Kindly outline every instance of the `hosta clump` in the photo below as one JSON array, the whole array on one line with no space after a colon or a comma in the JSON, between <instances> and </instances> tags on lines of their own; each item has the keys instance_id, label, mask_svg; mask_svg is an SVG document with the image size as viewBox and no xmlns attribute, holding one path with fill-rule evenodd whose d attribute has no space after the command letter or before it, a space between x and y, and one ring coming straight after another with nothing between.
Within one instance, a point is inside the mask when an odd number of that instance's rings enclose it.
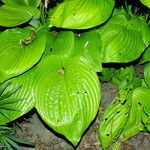
<instances>
[{"instance_id":1,"label":"hosta clump","mask_svg":"<svg viewBox=\"0 0 150 150\"><path fill-rule=\"evenodd\" d=\"M44 11L47 10L48 1L32 0L2 0L3 4L0 8L0 25L2 26L0 34L0 82L3 85L8 85L5 92L13 91L17 87L22 87L11 95L11 99L22 99L12 103L2 100L2 104L7 104L10 106L4 108L12 108L17 111L7 110L7 115L3 111L0 116L0 123L6 123L12 121L25 114L33 108L35 108L45 122L55 131L63 135L75 145L79 142L83 134L95 117L99 108L101 94L100 89L100 84L96 72L101 72L106 77L100 78L104 81L112 78L112 82L119 85L119 95L115 102L108 108L104 114L104 118L101 124L101 140L104 150L111 145L116 146L115 141L119 142L124 140L139 132L145 126L149 131L149 108L144 106L149 105L149 101L144 101L143 97L148 96L149 78L149 67L145 69L145 82L137 77L133 67L118 69L112 68L102 69L102 63L113 62L128 62L137 59L150 43L150 30L145 20L141 17L129 14L123 9L116 9L111 17L114 6L114 0L86 0L82 1L76 0L65 0L57 4L55 8L50 8L49 15ZM145 59L149 59L145 52ZM7 29L4 27L16 27ZM140 112L140 116L136 114ZM126 126L123 129L122 125Z\"/></svg>"},{"instance_id":2,"label":"hosta clump","mask_svg":"<svg viewBox=\"0 0 150 150\"><path fill-rule=\"evenodd\" d=\"M116 9L113 14L112 18L102 27L98 30L101 36L103 57L102 62L127 62L132 61L138 58L145 49L150 43L150 29L144 18L137 16L128 14L124 9Z\"/></svg>"},{"instance_id":3,"label":"hosta clump","mask_svg":"<svg viewBox=\"0 0 150 150\"><path fill-rule=\"evenodd\" d=\"M115 1L113 0L83 0L85 1L77 0L66 0L59 4L58 4L51 15L50 20L50 26L54 26L63 28L76 29L84 29L93 27L103 23L104 22L109 18L111 14L114 7Z\"/></svg>"}]
</instances>

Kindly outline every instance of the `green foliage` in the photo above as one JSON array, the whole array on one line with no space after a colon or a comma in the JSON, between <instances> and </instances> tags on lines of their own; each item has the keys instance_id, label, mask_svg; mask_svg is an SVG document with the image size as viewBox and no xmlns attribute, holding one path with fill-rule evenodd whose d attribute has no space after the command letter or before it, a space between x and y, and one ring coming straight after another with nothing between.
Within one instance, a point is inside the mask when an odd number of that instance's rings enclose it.
<instances>
[{"instance_id":1,"label":"green foliage","mask_svg":"<svg viewBox=\"0 0 150 150\"><path fill-rule=\"evenodd\" d=\"M10 105L18 102L22 100L23 99L17 98L12 98L12 94L13 96L20 88L20 86L16 87L13 88L15 89L10 90L6 92L5 92L9 86L10 86L11 82L10 82L0 85L0 117L1 115L9 120L10 118L9 113L8 115L8 111L19 111L19 110L12 107Z\"/></svg>"},{"instance_id":2,"label":"green foliage","mask_svg":"<svg viewBox=\"0 0 150 150\"><path fill-rule=\"evenodd\" d=\"M133 15L128 14L124 9L116 9L113 14L113 15L107 23L99 29L99 31L102 41L102 51L103 53L102 62L108 63L113 62L119 62L123 63L132 61L138 58L145 49L149 44L150 38L150 29L147 24L145 20L141 17L140 17Z\"/></svg>"},{"instance_id":3,"label":"green foliage","mask_svg":"<svg viewBox=\"0 0 150 150\"><path fill-rule=\"evenodd\" d=\"M6 5L2 5L0 8L0 26L10 27L14 27L15 26L20 25L28 21L34 16L38 17L40 16L40 12L39 11L36 7L24 6L20 6Z\"/></svg>"},{"instance_id":4,"label":"green foliage","mask_svg":"<svg viewBox=\"0 0 150 150\"><path fill-rule=\"evenodd\" d=\"M93 27L103 23L104 22L108 19L112 12L114 5L114 0L94 0L96 1L90 0L83 0L85 1L77 0L66 0L59 4L58 4L50 18L50 25L48 26L54 26L63 28L76 29L84 29Z\"/></svg>"},{"instance_id":5,"label":"green foliage","mask_svg":"<svg viewBox=\"0 0 150 150\"><path fill-rule=\"evenodd\" d=\"M149 118L150 114L149 106L150 68L149 62L150 28L143 16L139 16L135 13L131 13L132 9L114 8L114 0L83 0L67 0L57 3L48 5L47 1L33 0L2 0L3 4L0 8L0 90L0 124L8 123L22 116L35 107L37 111L45 122L54 130L63 135L76 146L80 140L83 134L95 117L99 109L101 95L100 84L96 72L101 72L100 80L104 82L109 81L118 85L119 90L118 95L110 106L104 111L103 119L100 124L100 138L103 149L112 148L120 149L121 142L144 130L150 131L150 122ZM10 136L2 136L0 147L6 146L6 149L19 148L14 142L20 139ZM135 68L135 62L142 56L144 67L144 79L137 74ZM116 63L112 65L107 63ZM120 63L118 68L117 63Z\"/></svg>"},{"instance_id":6,"label":"green foliage","mask_svg":"<svg viewBox=\"0 0 150 150\"><path fill-rule=\"evenodd\" d=\"M24 72L29 69L38 62L44 52L46 42L45 35L37 34L39 33L33 30L35 29L26 28L22 29L17 28L13 29L9 29L1 33L0 34L0 40L1 38L0 45L0 83L10 78L20 74Z\"/></svg>"},{"instance_id":7,"label":"green foliage","mask_svg":"<svg viewBox=\"0 0 150 150\"><path fill-rule=\"evenodd\" d=\"M32 146L34 146L34 143L26 139L26 138L15 135L15 134L12 129L13 128L9 128L7 125L3 124L0 124L0 148L6 150L21 150L21 148L17 145L20 144Z\"/></svg>"},{"instance_id":8,"label":"green foliage","mask_svg":"<svg viewBox=\"0 0 150 150\"><path fill-rule=\"evenodd\" d=\"M3 0L1 1L7 5L15 5L22 6L20 5L25 6L35 6L35 7L39 6L39 5L41 1L42 0L20 0L22 1L18 0Z\"/></svg>"},{"instance_id":9,"label":"green foliage","mask_svg":"<svg viewBox=\"0 0 150 150\"><path fill-rule=\"evenodd\" d=\"M149 129L149 117L150 113L149 109L150 101L150 94L149 96L150 89L146 87L142 87L142 79L136 74L135 70L136 69L132 66L124 68L121 68L115 72L114 76L112 78L112 82L118 85L119 86L119 90L118 97L116 97L115 102L106 109L104 115L103 114L103 119L100 125L100 137L103 149L112 148L116 148L118 141L119 143L128 139L135 135L139 132L141 131L145 131L146 127L148 131ZM118 115L117 112L121 113L123 115ZM112 122L113 124L111 125L108 123ZM126 109L126 113L122 113L125 111Z\"/></svg>"},{"instance_id":10,"label":"green foliage","mask_svg":"<svg viewBox=\"0 0 150 150\"><path fill-rule=\"evenodd\" d=\"M64 135L75 145L78 143L83 133L90 123L95 117L99 107L100 97L100 87L99 83L98 78L94 70L84 59L74 58L68 58L57 56L50 56L45 59L39 66L37 69L38 73L36 77L38 79L37 84L37 88L35 92L35 106L37 110L45 122L51 127L58 132ZM51 64L51 66L48 65Z\"/></svg>"},{"instance_id":11,"label":"green foliage","mask_svg":"<svg viewBox=\"0 0 150 150\"><path fill-rule=\"evenodd\" d=\"M150 1L148 0L140 0L141 2L141 3L150 8Z\"/></svg>"}]
</instances>

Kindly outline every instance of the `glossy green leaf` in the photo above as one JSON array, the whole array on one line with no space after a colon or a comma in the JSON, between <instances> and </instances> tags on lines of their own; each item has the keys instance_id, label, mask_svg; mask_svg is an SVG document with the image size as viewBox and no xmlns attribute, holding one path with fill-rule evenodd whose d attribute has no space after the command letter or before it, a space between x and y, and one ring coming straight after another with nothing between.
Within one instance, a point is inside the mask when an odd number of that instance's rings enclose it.
<instances>
[{"instance_id":1,"label":"glossy green leaf","mask_svg":"<svg viewBox=\"0 0 150 150\"><path fill-rule=\"evenodd\" d=\"M141 17L128 15L125 11L121 9L122 10L116 10L114 14L110 20L102 27L99 30L101 37L102 44L103 58L103 62L129 62L134 60L140 57L140 56L145 49L150 43L150 29L148 25L145 20Z\"/></svg>"},{"instance_id":2,"label":"glossy green leaf","mask_svg":"<svg viewBox=\"0 0 150 150\"><path fill-rule=\"evenodd\" d=\"M0 78L0 83L10 78L20 74L24 72L29 69L38 62L41 57L43 53L45 48L46 42L45 36L40 34L40 35L29 29L25 28L26 29L22 29L16 28L18 29L10 29L0 33Z\"/></svg>"},{"instance_id":3,"label":"glossy green leaf","mask_svg":"<svg viewBox=\"0 0 150 150\"><path fill-rule=\"evenodd\" d=\"M150 8L150 0L140 0L141 2L141 3Z\"/></svg>"},{"instance_id":4,"label":"glossy green leaf","mask_svg":"<svg viewBox=\"0 0 150 150\"><path fill-rule=\"evenodd\" d=\"M37 73L36 77L37 81L37 89L35 97L35 106L38 112L45 122L53 129L59 133L62 134L75 145L78 143L82 135L96 115L99 107L100 97L100 84L97 76L94 70L84 59L74 58L68 58L60 56L53 56L55 55L47 57L42 61L37 69Z\"/></svg>"},{"instance_id":5,"label":"glossy green leaf","mask_svg":"<svg viewBox=\"0 0 150 150\"><path fill-rule=\"evenodd\" d=\"M52 14L50 20L50 26L54 26L63 28L78 29L84 29L93 27L103 23L104 22L108 19L112 12L114 5L114 0L83 0L85 1L77 0L66 0L61 3L57 5Z\"/></svg>"},{"instance_id":6,"label":"glossy green leaf","mask_svg":"<svg viewBox=\"0 0 150 150\"><path fill-rule=\"evenodd\" d=\"M75 36L74 49L72 56L75 57L73 56L77 56L81 57L80 56L85 58L90 62L93 67L94 69L95 67L96 72L100 72L102 71L101 54L101 42L100 44L101 37L100 37L98 32L95 30L91 30L93 31L86 32L82 34L79 34Z\"/></svg>"},{"instance_id":7,"label":"glossy green leaf","mask_svg":"<svg viewBox=\"0 0 150 150\"><path fill-rule=\"evenodd\" d=\"M47 43L45 55L60 55L68 57L74 57L78 56L79 57L83 57L88 60L98 73L99 72L102 70L101 61L101 46L99 33L95 30L92 31L83 33L83 34L74 35L74 33L70 31L53 32L49 32L47 35Z\"/></svg>"},{"instance_id":8,"label":"glossy green leaf","mask_svg":"<svg viewBox=\"0 0 150 150\"><path fill-rule=\"evenodd\" d=\"M149 46L144 53L142 57L142 59L141 63L150 62L150 46Z\"/></svg>"},{"instance_id":9,"label":"glossy green leaf","mask_svg":"<svg viewBox=\"0 0 150 150\"><path fill-rule=\"evenodd\" d=\"M130 105L131 101L129 100L128 100L121 103L117 101L108 107L106 109L104 113L102 122L100 124L100 139L103 149L106 149L119 138L120 135L123 130L128 118L129 108L130 110Z\"/></svg>"},{"instance_id":10,"label":"glossy green leaf","mask_svg":"<svg viewBox=\"0 0 150 150\"><path fill-rule=\"evenodd\" d=\"M149 63L145 65L144 70L144 77L145 81L149 88L150 88L150 63Z\"/></svg>"},{"instance_id":11,"label":"glossy green leaf","mask_svg":"<svg viewBox=\"0 0 150 150\"><path fill-rule=\"evenodd\" d=\"M141 104L138 99L137 92L138 91L134 90L132 96L132 102L129 115L128 119L123 131L120 136L120 140L123 141L124 141L130 138L138 133L139 131L143 131L144 129L144 127L142 123L142 118L143 108Z\"/></svg>"},{"instance_id":12,"label":"glossy green leaf","mask_svg":"<svg viewBox=\"0 0 150 150\"><path fill-rule=\"evenodd\" d=\"M145 113L150 117L150 106L149 108L150 104L150 89L148 88L138 87L140 88L136 88L133 94L133 98L134 96L136 100L140 103L143 108Z\"/></svg>"},{"instance_id":13,"label":"glossy green leaf","mask_svg":"<svg viewBox=\"0 0 150 150\"><path fill-rule=\"evenodd\" d=\"M7 113L7 117L1 114L0 115L0 124L3 124L14 120L25 114L29 111L34 107L34 95L35 93L33 92L34 88L35 74L33 71L30 71L22 75L12 79L7 82L10 83L11 83L7 88L4 94L5 94L10 91L16 89L14 88L22 86L15 92L15 93L11 95L6 99L9 99L4 101L6 102L10 102L8 101L20 99L22 100L19 100L14 103L6 103L5 106L7 106L13 109L16 109L17 111L10 110L6 110L4 107L3 111L6 115ZM5 84L7 83L2 83Z\"/></svg>"},{"instance_id":14,"label":"glossy green leaf","mask_svg":"<svg viewBox=\"0 0 150 150\"><path fill-rule=\"evenodd\" d=\"M1 1L7 5L17 5L21 6L19 5L28 6L35 6L35 7L39 6L39 5L41 1L42 0L3 0Z\"/></svg>"},{"instance_id":15,"label":"glossy green leaf","mask_svg":"<svg viewBox=\"0 0 150 150\"><path fill-rule=\"evenodd\" d=\"M13 27L24 23L28 21L34 16L38 17L40 16L40 12L39 11L36 7L26 6L18 6L20 7L14 6L4 5L0 7L0 26L9 27Z\"/></svg>"}]
</instances>

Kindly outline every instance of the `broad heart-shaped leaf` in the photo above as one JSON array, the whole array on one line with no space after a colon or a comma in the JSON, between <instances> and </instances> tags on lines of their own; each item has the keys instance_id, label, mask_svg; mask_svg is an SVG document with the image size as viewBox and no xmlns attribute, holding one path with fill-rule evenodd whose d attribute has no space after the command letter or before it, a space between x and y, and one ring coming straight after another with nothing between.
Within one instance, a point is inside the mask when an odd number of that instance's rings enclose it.
<instances>
[{"instance_id":1,"label":"broad heart-shaped leaf","mask_svg":"<svg viewBox=\"0 0 150 150\"><path fill-rule=\"evenodd\" d=\"M102 27L99 30L101 36L103 56L103 62L127 62L132 61L138 58L145 49L150 43L150 29L148 25L144 19L133 15L133 16L128 15L125 11L121 9L122 10L116 10L114 14L110 20Z\"/></svg>"},{"instance_id":2,"label":"broad heart-shaped leaf","mask_svg":"<svg viewBox=\"0 0 150 150\"><path fill-rule=\"evenodd\" d=\"M114 5L114 0L83 0L85 1L77 0L66 0L61 3L57 5L57 6L54 10L50 18L50 26L54 26L63 28L76 29L84 29L93 27L103 23L104 22L108 19L112 12Z\"/></svg>"},{"instance_id":3,"label":"broad heart-shaped leaf","mask_svg":"<svg viewBox=\"0 0 150 150\"><path fill-rule=\"evenodd\" d=\"M47 43L45 53L45 55L60 55L68 57L71 55L74 47L74 33L71 31L61 31L59 32L54 31L46 33L47 37Z\"/></svg>"},{"instance_id":4,"label":"broad heart-shaped leaf","mask_svg":"<svg viewBox=\"0 0 150 150\"><path fill-rule=\"evenodd\" d=\"M0 33L0 78L0 83L10 78L20 74L24 72L29 69L38 62L42 55L44 51L46 43L46 39L44 35L36 33L32 30L27 28L23 29L15 28L17 29L10 29Z\"/></svg>"},{"instance_id":5,"label":"broad heart-shaped leaf","mask_svg":"<svg viewBox=\"0 0 150 150\"><path fill-rule=\"evenodd\" d=\"M144 79L149 88L150 88L150 63L149 63L145 65L144 68Z\"/></svg>"},{"instance_id":6,"label":"broad heart-shaped leaf","mask_svg":"<svg viewBox=\"0 0 150 150\"><path fill-rule=\"evenodd\" d=\"M123 130L128 118L128 115L130 107L131 100L129 98L126 103L126 101L125 101L122 103L117 101L108 107L107 108L104 113L102 122L100 124L100 139L102 146L104 150L108 148L110 145L116 141Z\"/></svg>"},{"instance_id":7,"label":"broad heart-shaped leaf","mask_svg":"<svg viewBox=\"0 0 150 150\"><path fill-rule=\"evenodd\" d=\"M42 0L3 0L1 1L7 5L17 5L30 6L35 6L35 7L39 6L39 5L41 1Z\"/></svg>"},{"instance_id":8,"label":"broad heart-shaped leaf","mask_svg":"<svg viewBox=\"0 0 150 150\"><path fill-rule=\"evenodd\" d=\"M150 8L150 0L140 0L141 2L141 3Z\"/></svg>"},{"instance_id":9,"label":"broad heart-shaped leaf","mask_svg":"<svg viewBox=\"0 0 150 150\"><path fill-rule=\"evenodd\" d=\"M90 62L93 67L94 69L95 67L96 72L101 72L102 70L101 55L102 57L101 50L101 42L100 44L101 38L99 34L96 30L91 30L93 31L85 32L86 33L76 35L75 37L74 50L72 55L73 57L76 56L81 56L85 58Z\"/></svg>"},{"instance_id":10,"label":"broad heart-shaped leaf","mask_svg":"<svg viewBox=\"0 0 150 150\"><path fill-rule=\"evenodd\" d=\"M38 18L40 16L40 12L39 11L36 7L28 6L14 6L8 5L4 5L0 7L0 26L9 27L13 27L24 23L28 21L34 16L36 16Z\"/></svg>"},{"instance_id":11,"label":"broad heart-shaped leaf","mask_svg":"<svg viewBox=\"0 0 150 150\"><path fill-rule=\"evenodd\" d=\"M2 84L6 84L7 82L11 82L11 83L7 88L4 94L5 94L10 91L15 89L16 87L21 86L16 92L9 97L8 96L8 101L4 100L7 102L9 102L9 100L20 99L22 99L21 100L15 103L9 104L4 105L7 107L11 107L11 108L16 110L17 111L11 110L2 109L4 110L2 112L4 115L0 114L0 124L3 124L14 120L25 114L29 111L34 107L34 96L35 92L33 91L34 89L34 82L36 77L35 76L35 72L31 70L26 73L20 76L14 78ZM6 117L5 115L6 113L7 115ZM2 101L1 98L0 101Z\"/></svg>"},{"instance_id":12,"label":"broad heart-shaped leaf","mask_svg":"<svg viewBox=\"0 0 150 150\"><path fill-rule=\"evenodd\" d=\"M59 133L62 134L75 145L78 143L83 133L88 126L95 117L97 113L99 106L101 92L100 94L100 84L97 76L94 70L84 59L74 58L68 58L60 56L54 56L54 55L45 58L40 64L38 68L36 79L38 80L36 89L37 89L35 97L35 106L38 112L45 122L53 129Z\"/></svg>"}]
</instances>

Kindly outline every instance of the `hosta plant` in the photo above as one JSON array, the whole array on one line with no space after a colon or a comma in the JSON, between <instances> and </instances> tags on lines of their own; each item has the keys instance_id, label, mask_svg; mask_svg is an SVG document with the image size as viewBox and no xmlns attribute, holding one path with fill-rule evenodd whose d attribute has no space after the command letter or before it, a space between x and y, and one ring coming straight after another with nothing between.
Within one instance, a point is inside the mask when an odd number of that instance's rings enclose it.
<instances>
[{"instance_id":1,"label":"hosta plant","mask_svg":"<svg viewBox=\"0 0 150 150\"><path fill-rule=\"evenodd\" d=\"M133 65L119 68L112 67L103 68L104 63L108 65L111 63L121 63L120 66L126 63L134 61L138 59L142 56L142 61L149 61L150 29L145 17L132 13L122 7L115 8L115 0L87 0L83 1L75 0L54 1L26 0L2 0L2 4L0 8L0 82L3 89L2 96L2 105L0 104L0 108L10 108L5 111L1 111L0 120L1 124L11 122L35 108L41 117L52 129L66 137L75 146L78 144L84 132L89 126L96 116L99 109L101 96L100 83L99 79L104 82L110 80L119 86L119 94L114 103L105 110L102 121L100 124L100 139L103 149L120 146L120 142L129 138L145 128L149 131L149 104L148 98L149 86L149 64L145 66L144 75L145 79L141 79L136 73ZM10 96L11 100L5 96L11 92ZM102 76L98 77L96 72L100 72ZM139 111L140 115L136 116ZM148 99L144 99L145 95Z\"/></svg>"}]
</instances>

